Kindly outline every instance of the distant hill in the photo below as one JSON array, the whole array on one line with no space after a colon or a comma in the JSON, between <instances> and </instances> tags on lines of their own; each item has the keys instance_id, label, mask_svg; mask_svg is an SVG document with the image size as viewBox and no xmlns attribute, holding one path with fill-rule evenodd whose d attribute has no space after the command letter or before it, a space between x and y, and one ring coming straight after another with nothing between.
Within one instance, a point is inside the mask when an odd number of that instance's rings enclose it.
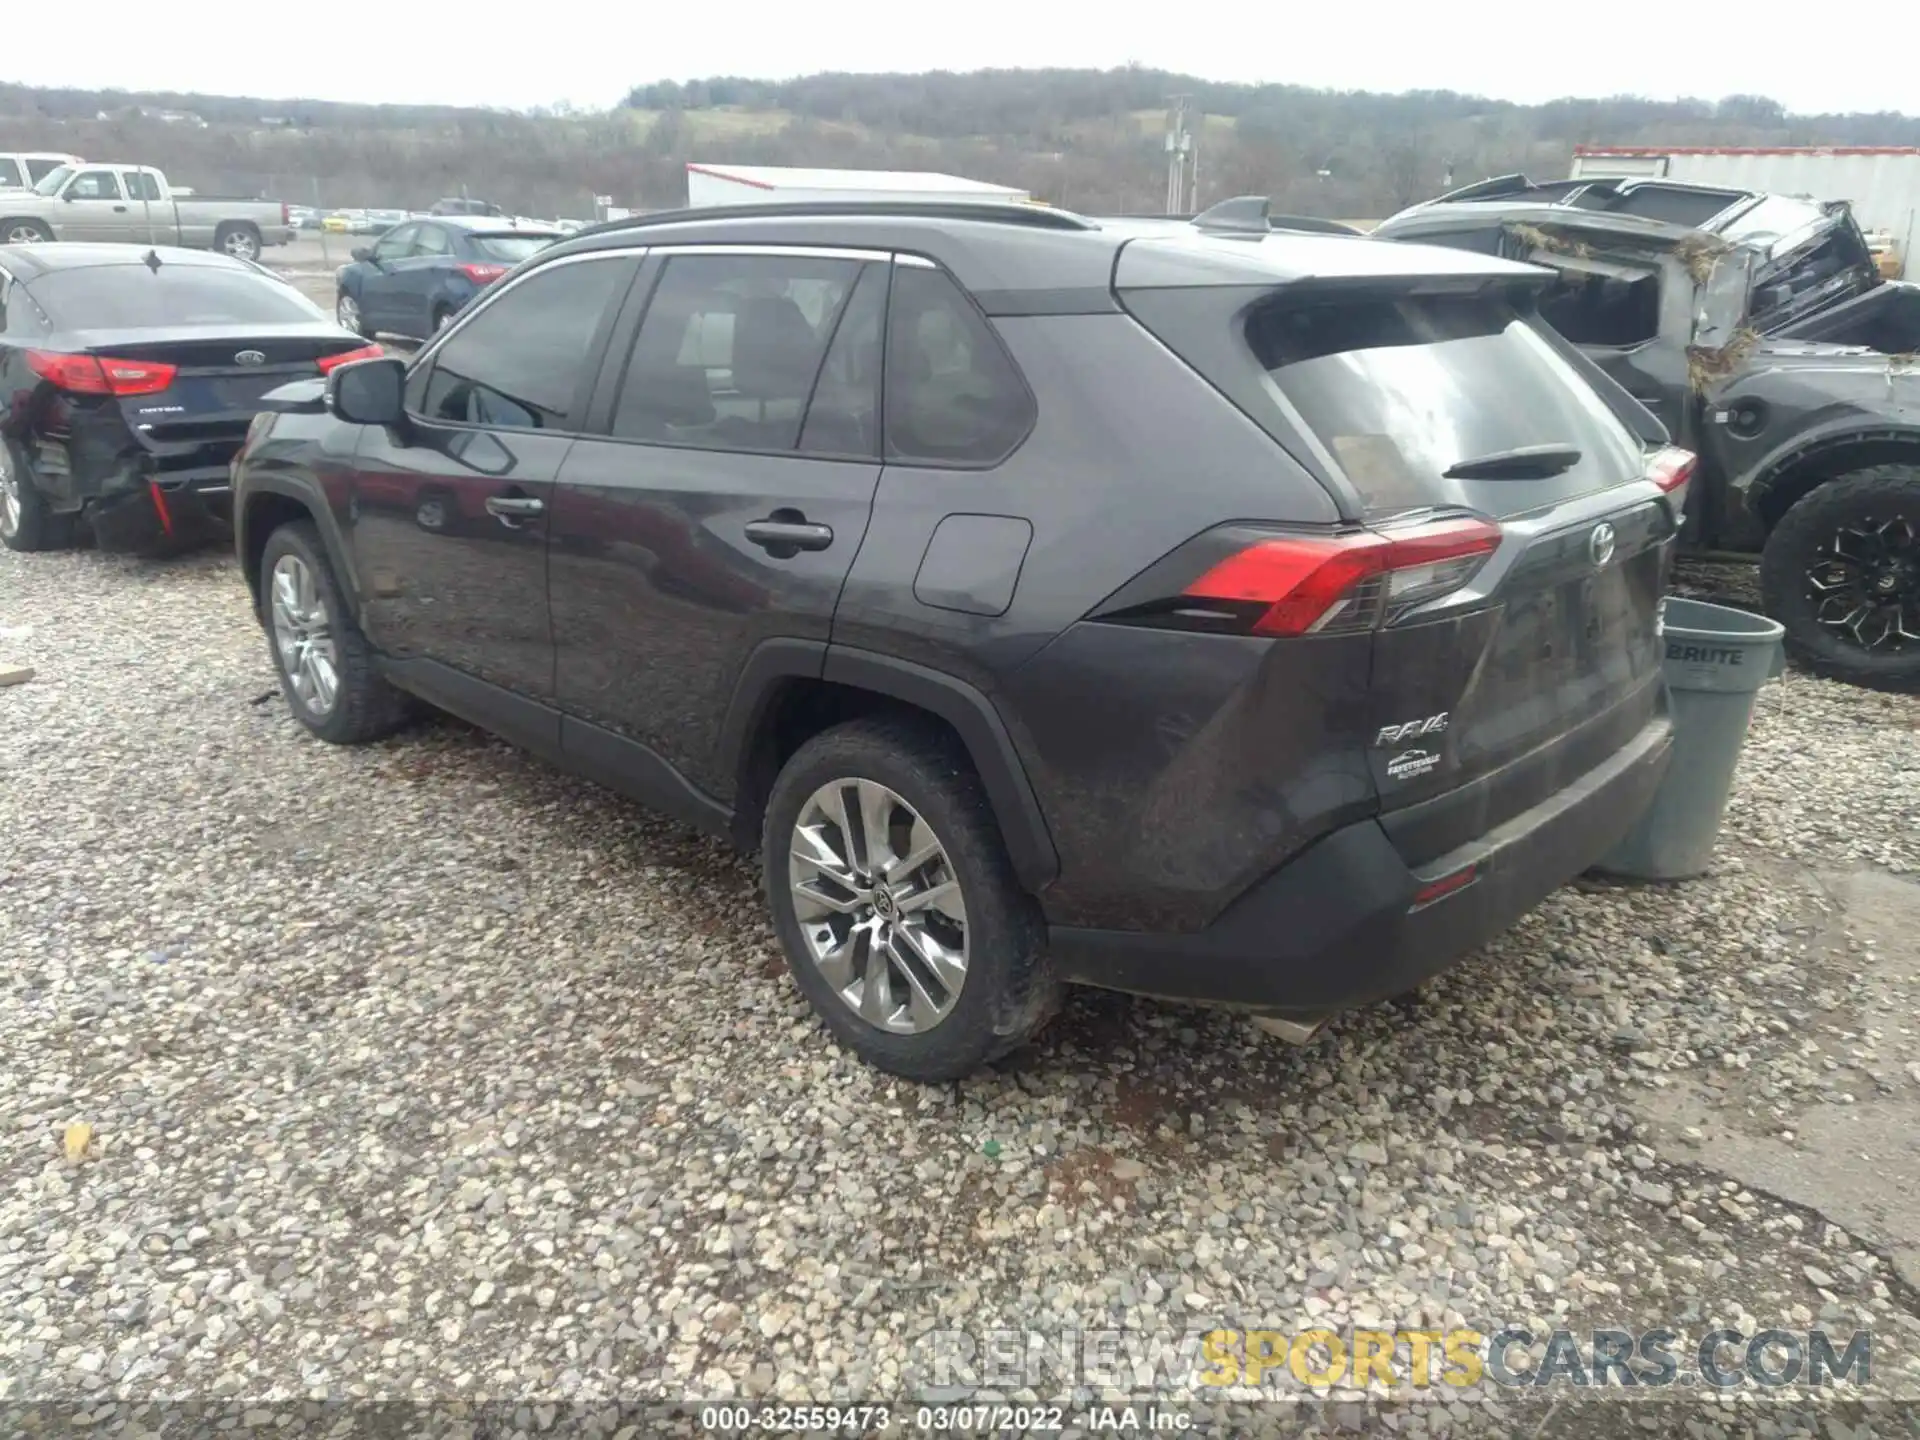
<instances>
[{"instance_id":1,"label":"distant hill","mask_svg":"<svg viewBox=\"0 0 1920 1440\"><path fill-rule=\"evenodd\" d=\"M1920 119L1899 114L1796 116L1762 96L1662 103L1627 97L1563 100L1532 107L1440 91L1394 95L1213 82L1147 68L872 74L819 74L780 83L727 77L636 85L623 108L607 113L533 112L46 89L0 84L0 149L52 149L155 164L200 190L259 193L304 203L420 206L463 189L527 214L588 216L595 193L634 207L663 208L683 202L685 161L938 169L1024 187L1058 205L1095 212L1156 210L1165 195L1164 114L1168 95L1186 94L1195 117L1202 200L1263 192L1285 211L1369 219L1455 184L1510 170L1563 175L1574 144L1920 144Z\"/></svg>"}]
</instances>

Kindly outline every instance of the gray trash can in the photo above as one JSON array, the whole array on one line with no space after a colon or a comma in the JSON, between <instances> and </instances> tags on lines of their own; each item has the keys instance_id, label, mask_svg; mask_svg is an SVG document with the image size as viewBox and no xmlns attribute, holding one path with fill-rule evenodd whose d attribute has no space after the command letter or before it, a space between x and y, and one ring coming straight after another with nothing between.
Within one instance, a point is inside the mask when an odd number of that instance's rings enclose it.
<instances>
[{"instance_id":1,"label":"gray trash can","mask_svg":"<svg viewBox=\"0 0 1920 1440\"><path fill-rule=\"evenodd\" d=\"M1629 833L1593 868L1601 873L1635 879L1672 880L1696 877L1705 872L1722 821L1738 760L1761 686L1784 670L1783 625L1759 614L1670 596L1663 603L1659 624L1674 730L1674 747L1670 766L1646 813Z\"/></svg>"}]
</instances>

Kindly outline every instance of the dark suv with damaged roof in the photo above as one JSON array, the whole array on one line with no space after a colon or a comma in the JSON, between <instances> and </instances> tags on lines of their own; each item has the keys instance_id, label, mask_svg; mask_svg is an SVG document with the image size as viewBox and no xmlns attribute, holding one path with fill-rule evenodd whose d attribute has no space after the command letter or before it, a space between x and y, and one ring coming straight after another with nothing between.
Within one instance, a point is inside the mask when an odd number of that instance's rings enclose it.
<instances>
[{"instance_id":1,"label":"dark suv with damaged roof","mask_svg":"<svg viewBox=\"0 0 1920 1440\"><path fill-rule=\"evenodd\" d=\"M703 210L607 224L546 249L491 289L414 358L361 361L276 395L236 464L237 548L292 712L322 740L364 743L401 725L418 701L440 707L760 855L773 928L799 987L837 1038L875 1066L925 1081L962 1076L1032 1035L1069 982L1236 1007L1299 1039L1337 1011L1404 992L1498 932L1608 849L1642 811L1667 766L1670 742L1654 630L1691 459L1534 312L1547 272L1440 248L1084 218L1023 206L824 204Z\"/></svg>"}]
</instances>

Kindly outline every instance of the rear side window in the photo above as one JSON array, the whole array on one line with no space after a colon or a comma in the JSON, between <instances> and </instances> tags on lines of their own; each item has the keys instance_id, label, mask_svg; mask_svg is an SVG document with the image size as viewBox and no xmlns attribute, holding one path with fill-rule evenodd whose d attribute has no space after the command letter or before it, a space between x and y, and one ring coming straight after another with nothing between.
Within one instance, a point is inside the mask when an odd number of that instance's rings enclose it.
<instances>
[{"instance_id":1,"label":"rear side window","mask_svg":"<svg viewBox=\"0 0 1920 1440\"><path fill-rule=\"evenodd\" d=\"M434 354L418 411L428 420L519 430L565 429L601 323L620 302L631 269L623 257L611 257L557 265L534 274L503 293L446 340Z\"/></svg>"},{"instance_id":2,"label":"rear side window","mask_svg":"<svg viewBox=\"0 0 1920 1440\"><path fill-rule=\"evenodd\" d=\"M1036 416L1031 394L982 314L953 280L938 270L905 264L896 267L890 308L885 381L885 451L888 461L907 464L985 466L1003 460L1026 436Z\"/></svg>"},{"instance_id":3,"label":"rear side window","mask_svg":"<svg viewBox=\"0 0 1920 1440\"><path fill-rule=\"evenodd\" d=\"M880 386L883 357L883 332L888 284L888 266L870 263L866 268L843 312L815 386L800 439L800 450L811 454L878 458L880 443Z\"/></svg>"},{"instance_id":4,"label":"rear side window","mask_svg":"<svg viewBox=\"0 0 1920 1440\"><path fill-rule=\"evenodd\" d=\"M31 282L33 296L58 327L68 329L115 329L165 325L237 325L307 323L326 319L324 312L291 287L248 268L200 264L163 264L154 270L138 263L52 270Z\"/></svg>"},{"instance_id":5,"label":"rear side window","mask_svg":"<svg viewBox=\"0 0 1920 1440\"><path fill-rule=\"evenodd\" d=\"M1313 303L1271 303L1248 318L1246 337L1257 361L1362 496L1370 512L1387 513L1426 506L1461 505L1501 517L1624 482L1644 468L1643 447L1606 404L1535 328L1539 322L1500 300L1483 297L1382 295ZM1448 479L1444 473L1461 462L1541 445L1571 446L1581 454L1576 464L1554 477L1517 479Z\"/></svg>"},{"instance_id":6,"label":"rear side window","mask_svg":"<svg viewBox=\"0 0 1920 1440\"><path fill-rule=\"evenodd\" d=\"M859 275L860 261L798 255L789 256L692 255L670 258L651 299L627 365L612 421L613 434L628 439L732 451L792 452L798 443L803 416L842 311Z\"/></svg>"}]
</instances>

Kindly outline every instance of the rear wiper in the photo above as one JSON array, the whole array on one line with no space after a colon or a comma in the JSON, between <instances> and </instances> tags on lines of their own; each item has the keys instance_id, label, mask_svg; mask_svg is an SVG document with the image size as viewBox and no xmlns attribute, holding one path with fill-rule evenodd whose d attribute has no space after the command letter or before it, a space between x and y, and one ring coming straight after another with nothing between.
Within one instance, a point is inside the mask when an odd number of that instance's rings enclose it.
<instances>
[{"instance_id":1,"label":"rear wiper","mask_svg":"<svg viewBox=\"0 0 1920 1440\"><path fill-rule=\"evenodd\" d=\"M1442 473L1445 479L1521 480L1550 478L1563 473L1578 464L1583 453L1575 447L1558 444L1517 447L1457 462Z\"/></svg>"}]
</instances>

